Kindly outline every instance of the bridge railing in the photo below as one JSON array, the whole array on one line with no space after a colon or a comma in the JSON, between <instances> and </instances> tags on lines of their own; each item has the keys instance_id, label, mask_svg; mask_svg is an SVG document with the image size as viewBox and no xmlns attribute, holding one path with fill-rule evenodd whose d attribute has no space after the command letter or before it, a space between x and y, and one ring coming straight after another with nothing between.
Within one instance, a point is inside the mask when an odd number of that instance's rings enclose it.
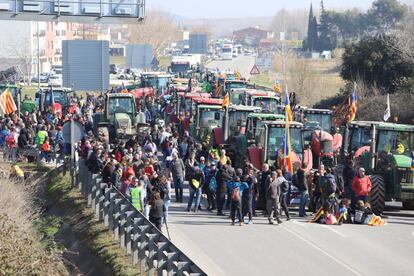
<instances>
[{"instance_id":1,"label":"bridge railing","mask_svg":"<svg viewBox=\"0 0 414 276\"><path fill-rule=\"evenodd\" d=\"M87 168L84 160L80 160L75 163L76 180L75 182L85 198L89 206L94 210L96 218L106 226L113 234L114 239L118 241L121 246L131 258L132 264L138 266L141 273L146 272L150 275L208 275L179 249L161 232L141 213L135 209L127 198L114 187L110 187L105 183L103 183L100 175L92 174Z\"/></svg>"}]
</instances>

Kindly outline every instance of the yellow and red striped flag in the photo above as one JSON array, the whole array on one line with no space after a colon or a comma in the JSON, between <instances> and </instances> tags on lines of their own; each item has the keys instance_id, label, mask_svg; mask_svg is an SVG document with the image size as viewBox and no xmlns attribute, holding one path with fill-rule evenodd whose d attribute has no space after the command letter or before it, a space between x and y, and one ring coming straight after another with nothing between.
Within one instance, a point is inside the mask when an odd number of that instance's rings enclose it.
<instances>
[{"instance_id":1,"label":"yellow and red striped flag","mask_svg":"<svg viewBox=\"0 0 414 276\"><path fill-rule=\"evenodd\" d=\"M6 89L0 96L0 107L3 113L5 114L9 114L14 112L17 110L17 106L16 105L9 89L10 88L6 88Z\"/></svg>"},{"instance_id":2,"label":"yellow and red striped flag","mask_svg":"<svg viewBox=\"0 0 414 276\"><path fill-rule=\"evenodd\" d=\"M230 102L229 101L229 96L228 92L225 92L225 93L222 104L222 109L224 110L228 108Z\"/></svg>"}]
</instances>

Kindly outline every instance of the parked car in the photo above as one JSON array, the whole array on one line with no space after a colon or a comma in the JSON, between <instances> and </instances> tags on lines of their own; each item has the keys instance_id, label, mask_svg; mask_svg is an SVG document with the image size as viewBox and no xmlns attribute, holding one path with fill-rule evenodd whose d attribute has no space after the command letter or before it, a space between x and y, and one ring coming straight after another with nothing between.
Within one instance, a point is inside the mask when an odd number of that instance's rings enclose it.
<instances>
[{"instance_id":1,"label":"parked car","mask_svg":"<svg viewBox=\"0 0 414 276\"><path fill-rule=\"evenodd\" d=\"M62 87L63 84L62 75L60 74L49 75L48 85L54 87Z\"/></svg>"}]
</instances>

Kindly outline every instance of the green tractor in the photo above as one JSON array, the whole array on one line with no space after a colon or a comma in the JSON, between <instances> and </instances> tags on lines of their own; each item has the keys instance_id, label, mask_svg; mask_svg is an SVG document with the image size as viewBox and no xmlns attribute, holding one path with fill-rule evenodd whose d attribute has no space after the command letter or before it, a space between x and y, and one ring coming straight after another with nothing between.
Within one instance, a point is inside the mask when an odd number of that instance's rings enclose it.
<instances>
[{"instance_id":1,"label":"green tractor","mask_svg":"<svg viewBox=\"0 0 414 276\"><path fill-rule=\"evenodd\" d=\"M96 113L94 116L94 122L98 137L105 142L119 140L119 139L126 140L133 136L138 135L142 129L148 126L145 122L145 117L143 113L137 113L136 108L135 99L133 94L121 93L108 93L106 96L104 113Z\"/></svg>"},{"instance_id":2,"label":"green tractor","mask_svg":"<svg viewBox=\"0 0 414 276\"><path fill-rule=\"evenodd\" d=\"M373 212L380 215L384 210L386 200L398 200L402 202L404 208L409 209L414 209L414 186L412 165L414 146L414 126L379 122L357 121L349 123L344 135L344 139L343 156L351 156L355 160L357 165L365 168L371 177L372 187L370 194L370 202Z\"/></svg>"}]
</instances>

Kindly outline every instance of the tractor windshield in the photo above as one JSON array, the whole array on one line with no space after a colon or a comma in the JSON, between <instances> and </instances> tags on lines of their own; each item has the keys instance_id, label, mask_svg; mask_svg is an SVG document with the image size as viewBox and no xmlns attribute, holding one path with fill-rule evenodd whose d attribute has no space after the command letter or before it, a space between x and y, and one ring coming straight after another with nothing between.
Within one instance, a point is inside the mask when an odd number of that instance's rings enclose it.
<instances>
[{"instance_id":1,"label":"tractor windshield","mask_svg":"<svg viewBox=\"0 0 414 276\"><path fill-rule=\"evenodd\" d=\"M412 155L412 151L414 148L414 132L392 131L385 131L381 130L378 134L379 135L378 142L378 153L382 153L391 154L389 153L400 155L405 155L411 157Z\"/></svg>"},{"instance_id":2,"label":"tractor windshield","mask_svg":"<svg viewBox=\"0 0 414 276\"><path fill-rule=\"evenodd\" d=\"M264 111L277 112L278 110L278 105L280 104L276 98L262 97L254 97L253 100L253 105L256 107L260 107Z\"/></svg>"},{"instance_id":3,"label":"tractor windshield","mask_svg":"<svg viewBox=\"0 0 414 276\"><path fill-rule=\"evenodd\" d=\"M231 133L232 134L233 134L240 131L241 129L245 127L247 120L248 114L252 112L251 111L245 110L236 110L238 111L234 111L229 114L229 125Z\"/></svg>"},{"instance_id":4,"label":"tractor windshield","mask_svg":"<svg viewBox=\"0 0 414 276\"><path fill-rule=\"evenodd\" d=\"M225 83L225 87L227 91L233 89L240 89L248 87L246 86L248 85L244 82L234 82L228 81Z\"/></svg>"},{"instance_id":5,"label":"tractor windshield","mask_svg":"<svg viewBox=\"0 0 414 276\"><path fill-rule=\"evenodd\" d=\"M331 132L332 124L332 116L331 114L313 113L307 113L306 116L307 121L312 122L318 122L324 131Z\"/></svg>"},{"instance_id":6,"label":"tractor windshield","mask_svg":"<svg viewBox=\"0 0 414 276\"><path fill-rule=\"evenodd\" d=\"M220 110L210 109L206 109L200 108L199 111L200 116L199 121L200 125L199 123L200 128L216 127L220 127L222 123L222 113Z\"/></svg>"},{"instance_id":7,"label":"tractor windshield","mask_svg":"<svg viewBox=\"0 0 414 276\"><path fill-rule=\"evenodd\" d=\"M354 128L352 132L351 141L351 146L350 150L355 152L356 151L360 148L364 146L370 146L372 137L371 132L371 128L369 127L360 127L358 128Z\"/></svg>"},{"instance_id":8,"label":"tractor windshield","mask_svg":"<svg viewBox=\"0 0 414 276\"><path fill-rule=\"evenodd\" d=\"M276 157L283 152L285 136L285 128L279 128L273 127L269 129L268 137L267 158L270 160L276 160ZM303 147L302 144L302 137L300 128L290 128L290 134L291 150L299 155L301 155Z\"/></svg>"},{"instance_id":9,"label":"tractor windshield","mask_svg":"<svg viewBox=\"0 0 414 276\"><path fill-rule=\"evenodd\" d=\"M236 105L245 105L245 102L244 97L245 99L244 93L246 93L242 90L235 90L237 91L232 91L230 94L230 103Z\"/></svg>"},{"instance_id":10,"label":"tractor windshield","mask_svg":"<svg viewBox=\"0 0 414 276\"><path fill-rule=\"evenodd\" d=\"M128 97L114 97L109 99L109 112L110 114L119 113L124 113L133 114L134 112L134 104L132 98Z\"/></svg>"}]
</instances>

